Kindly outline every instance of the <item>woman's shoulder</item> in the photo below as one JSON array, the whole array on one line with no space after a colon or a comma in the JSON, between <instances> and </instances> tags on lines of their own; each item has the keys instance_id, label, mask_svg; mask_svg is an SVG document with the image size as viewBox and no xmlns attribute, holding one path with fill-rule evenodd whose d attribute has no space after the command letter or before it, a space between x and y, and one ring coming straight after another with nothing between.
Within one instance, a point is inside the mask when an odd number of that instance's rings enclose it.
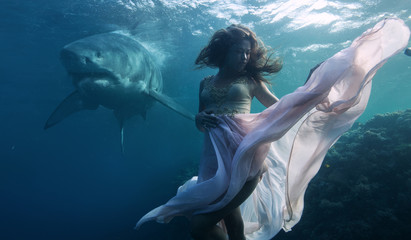
<instances>
[{"instance_id":1,"label":"woman's shoulder","mask_svg":"<svg viewBox=\"0 0 411 240\"><path fill-rule=\"evenodd\" d=\"M214 77L214 75L210 75L205 77L200 81L200 89L203 89L204 87L205 86L209 86L211 82Z\"/></svg>"},{"instance_id":2,"label":"woman's shoulder","mask_svg":"<svg viewBox=\"0 0 411 240\"><path fill-rule=\"evenodd\" d=\"M249 77L248 80L248 88L255 96L258 92L265 91L267 88L267 84L270 85L270 84L266 82L261 80L257 80L251 77Z\"/></svg>"},{"instance_id":3,"label":"woman's shoulder","mask_svg":"<svg viewBox=\"0 0 411 240\"><path fill-rule=\"evenodd\" d=\"M271 84L269 81L263 80L258 80L252 77L249 77L248 80L249 84L251 84L255 87L259 87L268 85L272 85Z\"/></svg>"},{"instance_id":4,"label":"woman's shoulder","mask_svg":"<svg viewBox=\"0 0 411 240\"><path fill-rule=\"evenodd\" d=\"M244 79L242 82L247 85L250 90L253 90L260 85L259 81L255 80L253 77L249 76L246 76L242 79Z\"/></svg>"},{"instance_id":5,"label":"woman's shoulder","mask_svg":"<svg viewBox=\"0 0 411 240\"><path fill-rule=\"evenodd\" d=\"M200 85L205 85L206 83L206 85L210 83L214 78L214 75L209 75L205 77L200 81Z\"/></svg>"},{"instance_id":6,"label":"woman's shoulder","mask_svg":"<svg viewBox=\"0 0 411 240\"><path fill-rule=\"evenodd\" d=\"M205 77L200 81L203 82L207 82L211 81L214 77L214 75L209 75Z\"/></svg>"}]
</instances>

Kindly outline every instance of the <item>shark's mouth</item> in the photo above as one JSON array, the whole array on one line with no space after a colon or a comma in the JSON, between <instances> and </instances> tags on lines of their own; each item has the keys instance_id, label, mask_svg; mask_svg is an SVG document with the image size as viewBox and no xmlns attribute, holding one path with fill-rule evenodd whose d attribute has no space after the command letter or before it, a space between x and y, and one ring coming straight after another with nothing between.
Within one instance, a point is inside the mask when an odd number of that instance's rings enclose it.
<instances>
[{"instance_id":1,"label":"shark's mouth","mask_svg":"<svg viewBox=\"0 0 411 240\"><path fill-rule=\"evenodd\" d=\"M70 71L68 72L69 76L71 76L74 84L77 84L85 80L90 81L99 81L104 80L111 83L112 84L118 84L120 83L117 77L111 72L103 69L99 69L98 71L86 72L80 72Z\"/></svg>"}]
</instances>

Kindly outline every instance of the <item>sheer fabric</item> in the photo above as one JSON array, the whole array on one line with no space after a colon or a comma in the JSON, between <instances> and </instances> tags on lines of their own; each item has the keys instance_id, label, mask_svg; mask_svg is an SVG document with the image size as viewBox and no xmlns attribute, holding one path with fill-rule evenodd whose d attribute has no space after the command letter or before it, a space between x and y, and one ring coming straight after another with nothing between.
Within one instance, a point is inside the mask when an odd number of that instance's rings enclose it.
<instances>
[{"instance_id":1,"label":"sheer fabric","mask_svg":"<svg viewBox=\"0 0 411 240\"><path fill-rule=\"evenodd\" d=\"M304 205L304 195L309 182L317 173L327 151L363 112L367 104L371 87L371 79L388 58L396 54L407 46L410 32L401 19L390 18L382 21L353 41L351 46L339 52L321 64L312 74L305 85L285 96L277 103L258 114L237 114L233 116L218 116L222 123L205 134L204 151L200 164L199 177L194 177L179 188L177 195L161 206L148 213L138 222L136 227L149 220L155 220L159 222L169 222L174 216L183 215L189 217L195 214L216 211L227 205L240 190L246 181L264 172L263 177L253 193L241 206L247 239L254 240L258 239L265 240L270 239L282 229L288 231L300 220Z\"/></svg>"}]
</instances>

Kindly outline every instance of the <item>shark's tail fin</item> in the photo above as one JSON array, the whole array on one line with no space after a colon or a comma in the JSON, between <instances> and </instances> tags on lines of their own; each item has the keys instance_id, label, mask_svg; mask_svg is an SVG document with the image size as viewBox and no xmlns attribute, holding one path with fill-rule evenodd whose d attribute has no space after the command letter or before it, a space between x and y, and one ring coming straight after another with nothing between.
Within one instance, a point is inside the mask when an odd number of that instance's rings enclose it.
<instances>
[{"instance_id":1,"label":"shark's tail fin","mask_svg":"<svg viewBox=\"0 0 411 240\"><path fill-rule=\"evenodd\" d=\"M157 92L153 90L149 90L149 95L164 105L175 111L185 117L193 121L195 120L194 114L193 114L189 111L176 102L171 98L167 96Z\"/></svg>"}]
</instances>

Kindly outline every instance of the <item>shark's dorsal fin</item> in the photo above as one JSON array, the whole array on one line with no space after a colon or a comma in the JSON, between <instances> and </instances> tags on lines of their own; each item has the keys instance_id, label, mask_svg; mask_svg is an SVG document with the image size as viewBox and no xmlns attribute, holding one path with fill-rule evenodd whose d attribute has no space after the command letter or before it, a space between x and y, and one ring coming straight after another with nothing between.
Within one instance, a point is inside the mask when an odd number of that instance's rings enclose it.
<instances>
[{"instance_id":1,"label":"shark's dorsal fin","mask_svg":"<svg viewBox=\"0 0 411 240\"><path fill-rule=\"evenodd\" d=\"M153 90L149 90L148 94L155 99L164 105L175 111L185 117L189 119L194 121L195 118L193 114L189 111L176 102L171 98L163 94L157 92Z\"/></svg>"},{"instance_id":2,"label":"shark's dorsal fin","mask_svg":"<svg viewBox=\"0 0 411 240\"><path fill-rule=\"evenodd\" d=\"M98 104L90 102L85 101L82 97L78 91L74 91L62 101L50 116L47 121L43 129L47 129L58 123L70 115L76 112L87 109L91 109L90 110L98 108Z\"/></svg>"}]
</instances>

